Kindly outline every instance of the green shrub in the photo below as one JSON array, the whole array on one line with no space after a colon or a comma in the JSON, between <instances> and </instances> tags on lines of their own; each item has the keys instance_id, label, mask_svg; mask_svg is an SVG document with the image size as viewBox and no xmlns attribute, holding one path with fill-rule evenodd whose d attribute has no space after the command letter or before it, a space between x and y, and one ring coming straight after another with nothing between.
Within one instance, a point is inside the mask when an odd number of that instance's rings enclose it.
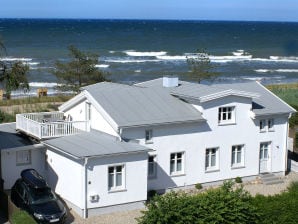
<instances>
[{"instance_id":1,"label":"green shrub","mask_svg":"<svg viewBox=\"0 0 298 224\"><path fill-rule=\"evenodd\" d=\"M139 224L150 224L154 223L163 224L191 224L196 223L200 224L207 223L220 223L224 224L231 223L257 223L259 220L259 214L257 209L251 202L252 198L242 187L233 190L232 186L233 186L232 182L225 182L223 186L219 188L207 190L206 192L195 195L188 195L184 193L179 193L173 192L160 196L156 195L147 206L147 210L143 212L143 216L137 219Z\"/></svg>"},{"instance_id":2,"label":"green shrub","mask_svg":"<svg viewBox=\"0 0 298 224\"><path fill-rule=\"evenodd\" d=\"M11 223L14 224L32 224L36 223L34 219L26 212L22 210L18 211L17 211L12 214L12 218Z\"/></svg>"},{"instance_id":3,"label":"green shrub","mask_svg":"<svg viewBox=\"0 0 298 224\"><path fill-rule=\"evenodd\" d=\"M149 199L153 197L157 194L156 190L149 190L147 194L147 196Z\"/></svg>"},{"instance_id":4,"label":"green shrub","mask_svg":"<svg viewBox=\"0 0 298 224\"><path fill-rule=\"evenodd\" d=\"M15 120L15 116L4 112L0 110L0 123L14 122Z\"/></svg>"},{"instance_id":5,"label":"green shrub","mask_svg":"<svg viewBox=\"0 0 298 224\"><path fill-rule=\"evenodd\" d=\"M236 183L242 183L242 178L240 177L236 177L235 180Z\"/></svg>"},{"instance_id":6,"label":"green shrub","mask_svg":"<svg viewBox=\"0 0 298 224\"><path fill-rule=\"evenodd\" d=\"M258 208L261 213L262 221L259 223L268 224L275 223L279 223L296 224L298 219L298 214L297 210L298 204L298 182L291 184L287 191L277 195L272 196L268 196L258 195L253 199L253 204Z\"/></svg>"},{"instance_id":7,"label":"green shrub","mask_svg":"<svg viewBox=\"0 0 298 224\"><path fill-rule=\"evenodd\" d=\"M201 183L197 183L195 186L195 188L199 190L203 188L202 184Z\"/></svg>"}]
</instances>

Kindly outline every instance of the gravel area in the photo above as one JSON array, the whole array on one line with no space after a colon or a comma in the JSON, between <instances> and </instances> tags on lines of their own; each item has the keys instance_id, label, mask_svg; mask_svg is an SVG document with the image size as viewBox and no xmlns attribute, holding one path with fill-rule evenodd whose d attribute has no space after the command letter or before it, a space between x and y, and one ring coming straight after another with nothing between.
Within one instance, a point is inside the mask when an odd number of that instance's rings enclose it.
<instances>
[{"instance_id":1,"label":"gravel area","mask_svg":"<svg viewBox=\"0 0 298 224\"><path fill-rule=\"evenodd\" d=\"M97 217L91 217L87 219L83 219L78 216L75 212L71 211L70 212L68 219L66 223L87 224L135 224L138 222L134 219L141 216L141 210L132 210L134 211L120 212L114 213L96 216ZM263 185L259 179L252 181L244 183L244 189L248 191L253 195L259 194L268 195L272 195L280 193L286 190L290 183L298 180L298 173L291 172L286 176L280 178L285 182L280 184L268 185Z\"/></svg>"},{"instance_id":2,"label":"gravel area","mask_svg":"<svg viewBox=\"0 0 298 224\"><path fill-rule=\"evenodd\" d=\"M260 181L251 182L246 184L244 184L244 189L251 193L253 195L259 194L266 195L271 195L278 194L286 190L290 183L293 182L298 181L298 173L292 172L286 176L281 178L284 182L284 183L269 185L265 185L261 183L257 183Z\"/></svg>"}]
</instances>

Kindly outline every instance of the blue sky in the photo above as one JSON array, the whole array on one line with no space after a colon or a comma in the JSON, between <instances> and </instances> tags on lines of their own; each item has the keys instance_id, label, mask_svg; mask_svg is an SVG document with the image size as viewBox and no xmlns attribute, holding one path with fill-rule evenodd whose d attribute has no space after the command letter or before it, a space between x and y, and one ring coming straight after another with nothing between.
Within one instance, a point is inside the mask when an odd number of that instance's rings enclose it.
<instances>
[{"instance_id":1,"label":"blue sky","mask_svg":"<svg viewBox=\"0 0 298 224\"><path fill-rule=\"evenodd\" d=\"M238 20L261 21L293 21L298 22L298 0L1 0L0 15L1 18L77 18L118 19L176 19L181 20L185 19L206 20Z\"/></svg>"}]
</instances>

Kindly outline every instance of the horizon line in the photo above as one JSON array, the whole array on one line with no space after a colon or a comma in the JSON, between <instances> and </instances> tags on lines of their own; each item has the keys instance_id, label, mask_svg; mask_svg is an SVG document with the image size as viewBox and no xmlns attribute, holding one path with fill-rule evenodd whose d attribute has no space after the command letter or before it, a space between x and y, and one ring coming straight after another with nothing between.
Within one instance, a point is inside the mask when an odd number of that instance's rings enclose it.
<instances>
[{"instance_id":1,"label":"horizon line","mask_svg":"<svg viewBox=\"0 0 298 224\"><path fill-rule=\"evenodd\" d=\"M122 20L131 21L187 21L185 22L190 21L195 22L193 21L204 22L262 22L267 23L265 22L271 23L269 22L278 23L298 23L298 21L293 21L281 20L283 21L277 20L239 20L227 19L223 20L217 19L158 19L134 18L77 18L73 17L69 18L62 18L49 17L45 18L39 17L31 17L33 18L25 17L0 17L0 20L10 19L19 20L103 20L118 21Z\"/></svg>"}]
</instances>

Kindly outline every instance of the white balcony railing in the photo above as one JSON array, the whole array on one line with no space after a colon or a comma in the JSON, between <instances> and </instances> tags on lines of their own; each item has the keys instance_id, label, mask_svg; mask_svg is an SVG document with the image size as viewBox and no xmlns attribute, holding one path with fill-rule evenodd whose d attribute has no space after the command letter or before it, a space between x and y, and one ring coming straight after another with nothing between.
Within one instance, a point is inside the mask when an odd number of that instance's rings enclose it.
<instances>
[{"instance_id":1,"label":"white balcony railing","mask_svg":"<svg viewBox=\"0 0 298 224\"><path fill-rule=\"evenodd\" d=\"M45 112L41 113L16 114L16 129L39 139L45 139L58 137L77 134L83 131L90 131L90 125L89 121L65 121L63 112Z\"/></svg>"}]
</instances>

